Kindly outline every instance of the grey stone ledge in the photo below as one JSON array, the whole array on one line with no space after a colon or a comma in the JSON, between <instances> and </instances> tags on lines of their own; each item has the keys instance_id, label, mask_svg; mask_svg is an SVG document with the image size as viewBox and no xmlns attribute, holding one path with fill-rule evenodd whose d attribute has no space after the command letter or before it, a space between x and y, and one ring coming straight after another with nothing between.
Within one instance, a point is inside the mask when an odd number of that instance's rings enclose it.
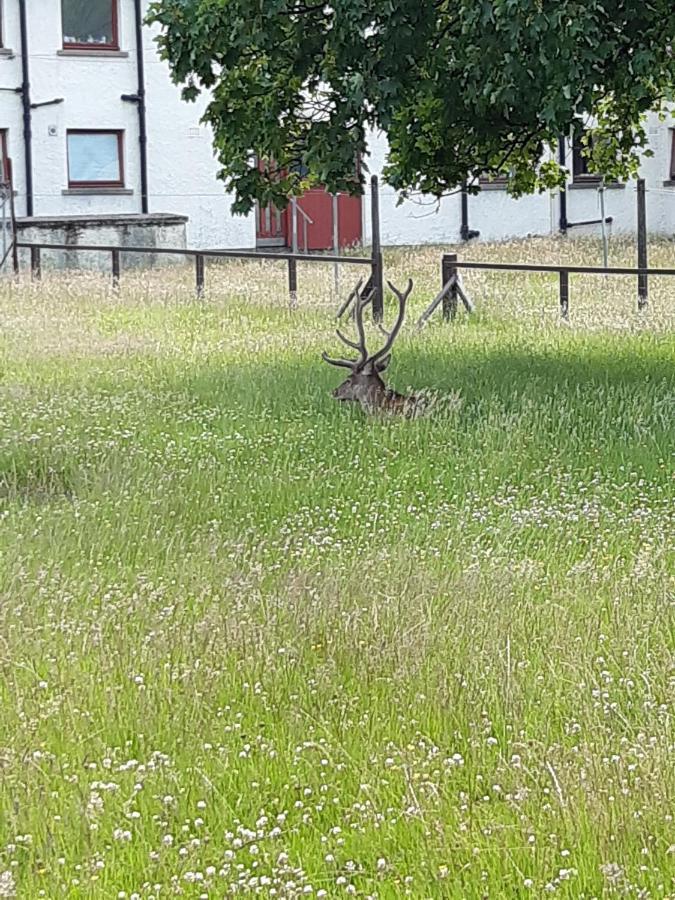
<instances>
[{"instance_id":1,"label":"grey stone ledge","mask_svg":"<svg viewBox=\"0 0 675 900\"><path fill-rule=\"evenodd\" d=\"M128 58L130 54L126 51L105 49L81 49L74 48L70 49L61 49L56 51L57 56L75 58L73 57L94 58Z\"/></svg>"},{"instance_id":2,"label":"grey stone ledge","mask_svg":"<svg viewBox=\"0 0 675 900\"><path fill-rule=\"evenodd\" d=\"M598 180L589 180L587 181L576 181L568 184L567 189L576 190L592 190L598 190L600 183ZM621 182L613 182L611 183L606 183L603 187L607 190L625 189L626 184Z\"/></svg>"},{"instance_id":3,"label":"grey stone ledge","mask_svg":"<svg viewBox=\"0 0 675 900\"><path fill-rule=\"evenodd\" d=\"M87 187L89 188L71 188L62 190L61 194L65 196L74 195L123 195L130 196L134 193L133 189L123 188Z\"/></svg>"},{"instance_id":4,"label":"grey stone ledge","mask_svg":"<svg viewBox=\"0 0 675 900\"><path fill-rule=\"evenodd\" d=\"M166 213L147 214L137 213L105 213L103 214L68 215L22 217L17 218L17 224L24 228L80 227L132 225L148 226L157 225L162 226L187 224L188 216Z\"/></svg>"}]
</instances>

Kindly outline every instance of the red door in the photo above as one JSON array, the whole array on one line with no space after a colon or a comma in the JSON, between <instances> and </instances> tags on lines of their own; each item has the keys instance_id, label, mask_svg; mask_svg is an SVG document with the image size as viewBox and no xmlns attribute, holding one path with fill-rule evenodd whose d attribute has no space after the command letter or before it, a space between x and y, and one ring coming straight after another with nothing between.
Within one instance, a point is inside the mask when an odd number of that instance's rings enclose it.
<instances>
[{"instance_id":1,"label":"red door","mask_svg":"<svg viewBox=\"0 0 675 900\"><path fill-rule=\"evenodd\" d=\"M322 188L316 188L309 191L297 200L297 247L301 252L333 250L334 246L334 218L337 213L338 225L338 243L340 248L348 248L360 244L362 237L362 200L360 196L353 197L346 194L338 194L336 206L333 201L333 197ZM256 234L258 247L284 246L289 248L293 246L292 233L293 229L291 205L282 212L271 205L257 208ZM258 164L261 168L266 164L259 160Z\"/></svg>"},{"instance_id":2,"label":"red door","mask_svg":"<svg viewBox=\"0 0 675 900\"><path fill-rule=\"evenodd\" d=\"M257 221L257 242L259 246L286 246L286 236L287 232L286 223L286 211L281 211L271 205L264 207L258 205L256 209Z\"/></svg>"},{"instance_id":3,"label":"red door","mask_svg":"<svg viewBox=\"0 0 675 900\"><path fill-rule=\"evenodd\" d=\"M302 252L332 250L334 246L334 217L335 207L332 196L320 187L309 191L297 200L297 246ZM338 243L340 248L353 247L361 242L362 234L361 197L353 197L346 194L338 194L337 202ZM287 210L288 234L292 236L292 214L290 206ZM287 243L292 246L292 239Z\"/></svg>"},{"instance_id":4,"label":"red door","mask_svg":"<svg viewBox=\"0 0 675 900\"><path fill-rule=\"evenodd\" d=\"M312 189L297 200L297 245L300 252L332 250L334 246L333 233L333 216L334 210L333 197L322 189ZM270 206L256 208L256 223L257 245L261 247L292 247L292 214L290 205L282 211ZM350 248L362 242L362 198L339 193L337 205L339 248Z\"/></svg>"}]
</instances>

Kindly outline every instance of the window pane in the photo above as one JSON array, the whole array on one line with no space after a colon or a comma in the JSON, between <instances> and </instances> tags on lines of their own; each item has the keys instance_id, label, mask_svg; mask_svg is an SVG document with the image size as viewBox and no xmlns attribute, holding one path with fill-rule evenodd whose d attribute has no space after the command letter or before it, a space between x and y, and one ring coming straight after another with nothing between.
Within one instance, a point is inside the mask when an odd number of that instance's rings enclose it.
<instances>
[{"instance_id":1,"label":"window pane","mask_svg":"<svg viewBox=\"0 0 675 900\"><path fill-rule=\"evenodd\" d=\"M117 134L111 133L101 134L68 134L68 154L69 182L121 182L121 175L118 138Z\"/></svg>"},{"instance_id":2,"label":"window pane","mask_svg":"<svg viewBox=\"0 0 675 900\"><path fill-rule=\"evenodd\" d=\"M115 44L115 37L113 27L113 0L62 0L63 30L64 44L99 44L110 45Z\"/></svg>"}]
</instances>

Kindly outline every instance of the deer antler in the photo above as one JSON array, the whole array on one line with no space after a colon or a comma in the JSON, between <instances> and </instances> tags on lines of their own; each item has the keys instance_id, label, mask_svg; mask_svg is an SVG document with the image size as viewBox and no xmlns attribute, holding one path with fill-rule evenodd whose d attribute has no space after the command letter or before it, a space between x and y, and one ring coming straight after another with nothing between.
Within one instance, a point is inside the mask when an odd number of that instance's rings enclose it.
<instances>
[{"instance_id":1,"label":"deer antler","mask_svg":"<svg viewBox=\"0 0 675 900\"><path fill-rule=\"evenodd\" d=\"M350 348L358 351L359 355L356 360L349 360L342 358L329 358L326 353L322 353L323 360L332 365L351 369L355 371L364 365L368 358L368 354L366 346L365 329L363 322L363 311L369 302L369 298L364 299L361 294L362 278L350 296L349 301L355 297L356 301L355 310L355 318L358 337L358 343L347 338L338 328L336 332L337 337ZM345 309L347 304L342 304Z\"/></svg>"},{"instance_id":2,"label":"deer antler","mask_svg":"<svg viewBox=\"0 0 675 900\"><path fill-rule=\"evenodd\" d=\"M355 322L358 338L357 342L349 339L338 328L336 332L337 336L345 345L358 352L357 360L350 360L343 358L331 358L326 353L322 353L323 360L332 365L350 369L354 372L361 370L374 368L376 364L389 355L394 342L402 326L405 316L405 307L413 287L413 282L411 278L404 293L400 291L389 281L388 286L398 299L399 305L399 310L397 318L391 331L387 331L380 325L380 331L385 335L386 339L384 346L370 357L366 347L365 327L363 320L363 314L371 299L370 295L365 298L361 295L361 281L350 297L356 297L355 312Z\"/></svg>"},{"instance_id":3,"label":"deer antler","mask_svg":"<svg viewBox=\"0 0 675 900\"><path fill-rule=\"evenodd\" d=\"M412 279L410 278L405 292L401 292L389 281L388 286L398 299L399 307L398 315L395 324L390 332L380 326L380 330L386 335L387 339L383 347L372 356L369 360L369 364L375 364L389 353L398 334L402 326L405 316L405 310L407 301L412 291L413 285Z\"/></svg>"}]
</instances>

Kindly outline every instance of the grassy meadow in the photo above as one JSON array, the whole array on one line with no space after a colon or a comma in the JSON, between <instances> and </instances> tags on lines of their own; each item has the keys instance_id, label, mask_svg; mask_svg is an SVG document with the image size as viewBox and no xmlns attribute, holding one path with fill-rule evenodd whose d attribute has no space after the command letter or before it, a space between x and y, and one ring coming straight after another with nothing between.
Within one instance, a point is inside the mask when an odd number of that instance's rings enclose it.
<instances>
[{"instance_id":1,"label":"grassy meadow","mask_svg":"<svg viewBox=\"0 0 675 900\"><path fill-rule=\"evenodd\" d=\"M675 897L675 454L675 279L652 280L650 309L636 313L635 279L571 276L571 322L559 322L556 277L468 272L462 278L478 312L445 325L438 315L418 334L413 323L439 287L440 248L388 252L387 275L400 285L412 274L417 288L386 380L398 390L426 390L437 399L429 415L417 420L373 419L330 398L342 374L320 361L321 349L336 353L332 268L299 266L299 307L288 309L283 265L241 262L207 265L207 296L194 300L192 270L125 271L119 293L100 276L45 274L40 284L0 282L0 898L355 897L370 898ZM600 264L599 242L536 241L459 249L464 258ZM651 246L650 265L673 265L675 242ZM611 263L633 265L632 246L615 241ZM356 269L341 270L341 297L357 279Z\"/></svg>"}]
</instances>

